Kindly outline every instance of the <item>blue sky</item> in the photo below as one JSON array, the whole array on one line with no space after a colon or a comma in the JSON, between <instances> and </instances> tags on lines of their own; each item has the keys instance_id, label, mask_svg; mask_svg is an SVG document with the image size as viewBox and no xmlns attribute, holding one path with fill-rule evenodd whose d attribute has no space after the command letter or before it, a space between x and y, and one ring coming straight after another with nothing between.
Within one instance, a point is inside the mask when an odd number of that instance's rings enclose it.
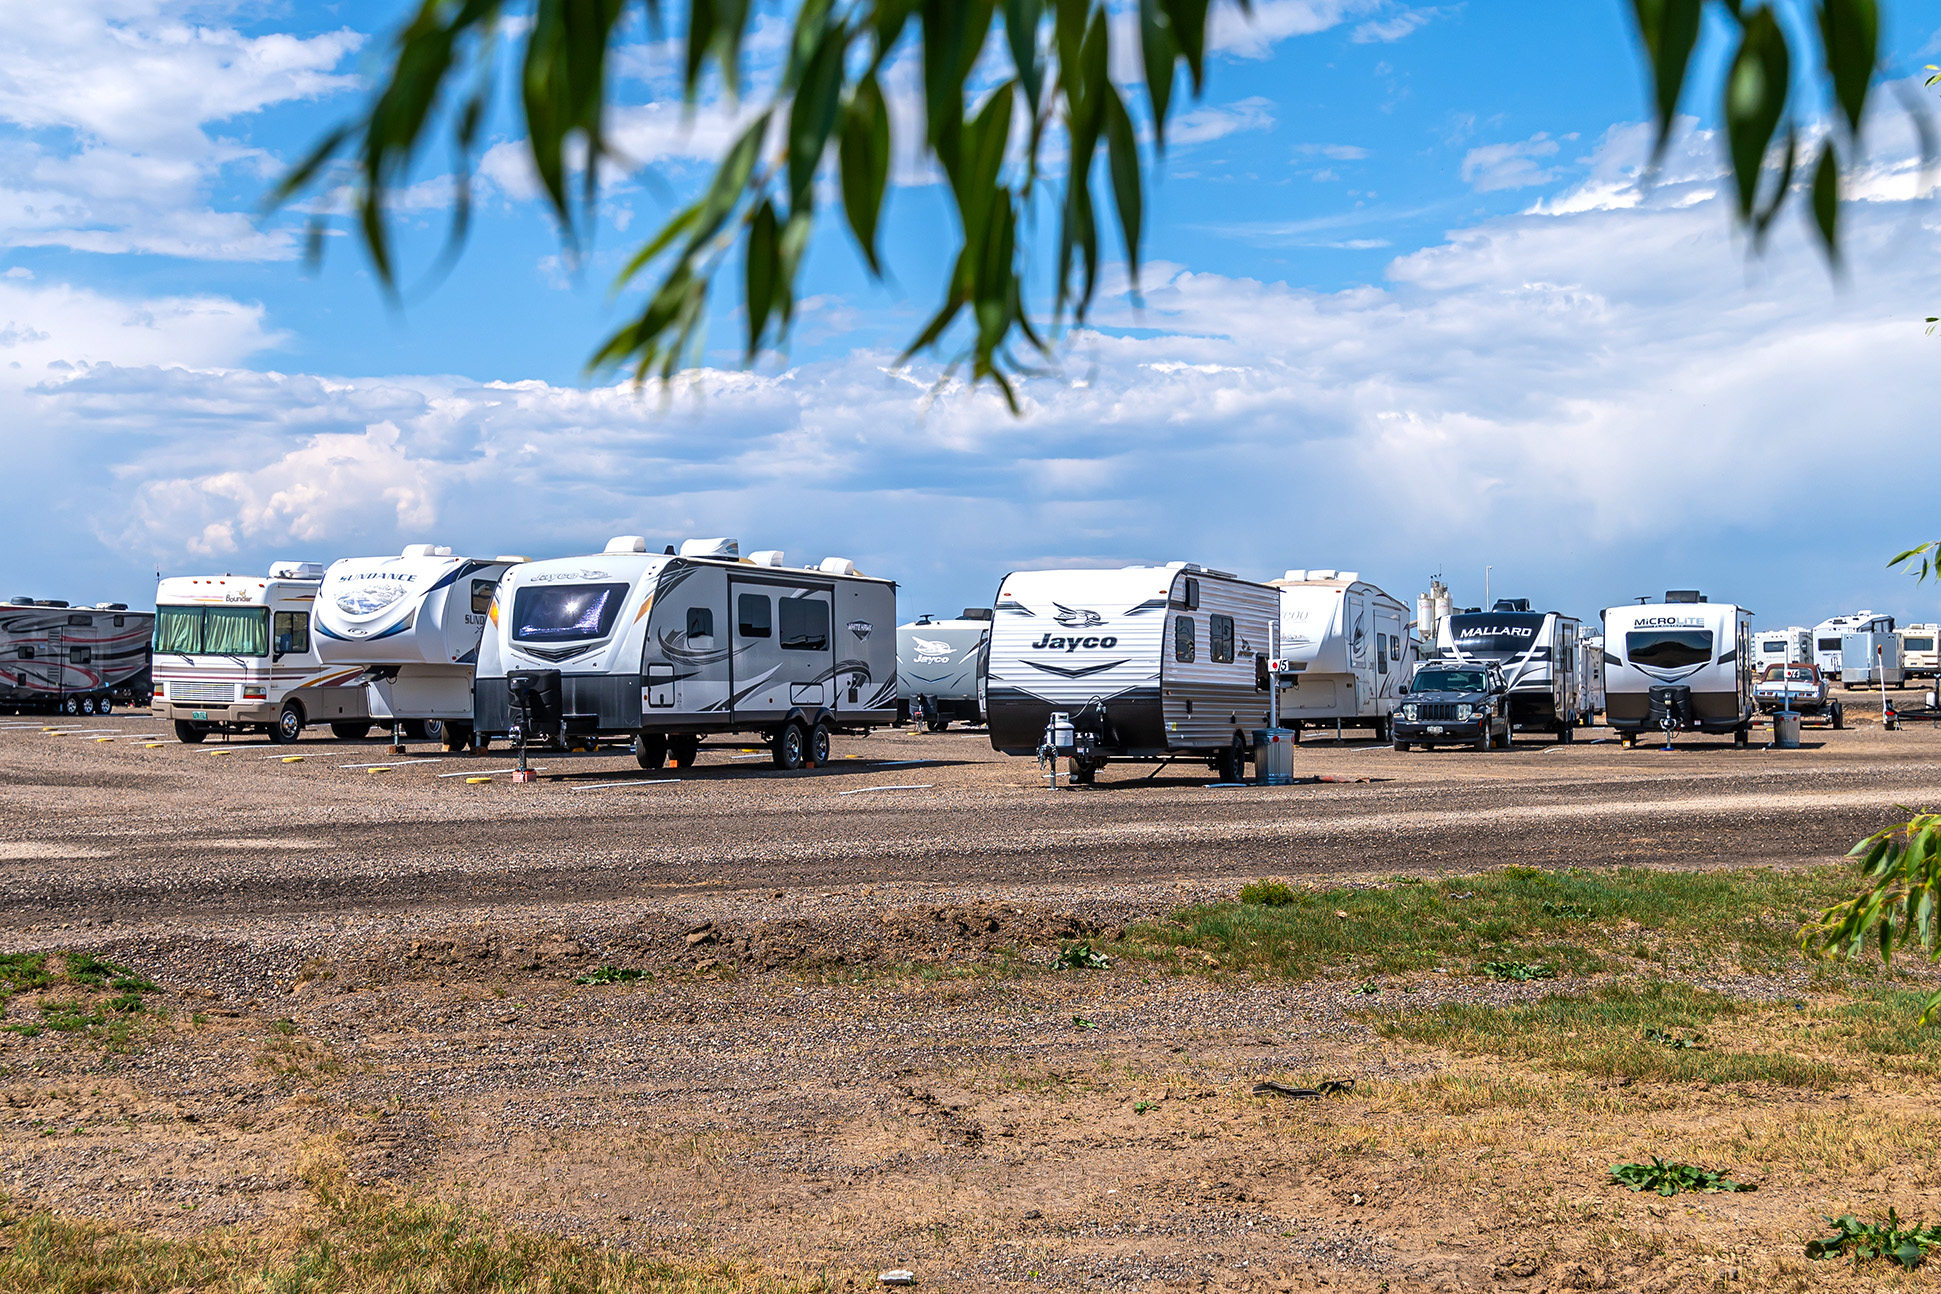
<instances>
[{"instance_id":1,"label":"blue sky","mask_svg":"<svg viewBox=\"0 0 1941 1294\"><path fill-rule=\"evenodd\" d=\"M1486 563L1496 589L1587 615L1636 595L1689 586L1754 607L1762 624L1806 623L1864 606L1932 620L1941 596L1883 568L1888 554L1930 536L1915 501L1937 447L1928 425L1941 342L1920 325L1941 301L1937 232L1904 118L1883 93L1849 210L1851 273L1836 285L1790 215L1764 258L1749 259L1724 207L1706 83L1657 187L1640 191L1645 90L1623 3L1407 5L1396 0L1257 0L1253 21L1223 15L1205 97L1181 103L1151 206L1143 309L1114 268L1090 330L1071 335L1015 420L987 393L937 385L936 363L893 364L936 291L932 250L951 235L948 212L920 166L903 167L889 204L890 286L871 284L840 228L814 244L791 349L743 371L732 303L714 316L708 367L671 393L638 394L580 366L617 311L606 289L614 266L701 177L733 114L715 101L684 123L666 70L650 60L617 87L619 137L645 169L608 186L590 257L574 268L531 190L509 116L499 119L466 255L445 279L391 308L350 240L335 237L321 274L303 273L297 219L258 213L270 177L350 108L404 6L81 0L13 15L0 45L0 393L15 472L0 534L0 594L147 600L155 573L261 569L273 557L332 559L429 539L473 552L553 555L597 549L609 534L729 535L805 562L836 552L903 583L906 614L986 602L1006 569L1188 559L1267 578L1289 567L1352 568L1408 599L1440 571L1460 601L1480 601ZM1941 4L1891 4L1883 76L1907 79L1936 54ZM416 283L437 249L441 170L431 165L401 223Z\"/></svg>"}]
</instances>

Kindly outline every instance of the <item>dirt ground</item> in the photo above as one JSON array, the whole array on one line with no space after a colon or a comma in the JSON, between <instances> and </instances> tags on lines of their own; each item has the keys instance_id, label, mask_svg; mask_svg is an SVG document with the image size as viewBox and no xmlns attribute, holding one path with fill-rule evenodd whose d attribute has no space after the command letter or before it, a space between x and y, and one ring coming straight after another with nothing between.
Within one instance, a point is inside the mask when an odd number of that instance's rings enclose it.
<instances>
[{"instance_id":1,"label":"dirt ground","mask_svg":"<svg viewBox=\"0 0 1941 1294\"><path fill-rule=\"evenodd\" d=\"M0 1186L15 1206L169 1231L260 1225L303 1203L297 1165L320 1145L339 1146L359 1180L478 1204L506 1222L682 1258L726 1257L841 1288L905 1266L936 1288L1309 1289L1873 1288L1878 1279L1796 1257L1822 1216L1892 1199L1904 1214L1939 1209L1930 1094L1915 1081L1875 1076L1825 1091L1636 1084L1529 1071L1510 1100L1493 1064L1381 1037L1355 987L1158 973L1130 962L1078 974L1049 967L1062 942L1099 939L1260 876L1349 882L1504 865L1794 866L1831 861L1906 805L1941 803L1941 730L1809 730L1802 750L1733 749L1727 740L1624 752L1598 728L1567 747L1521 739L1510 752L1399 753L1352 739L1301 746L1295 787L1209 789L1203 768L1111 767L1095 787L1047 790L1032 762L995 756L980 733L888 733L839 742L830 768L779 773L750 749L708 750L694 769L642 772L626 754L537 757L543 780L515 786L503 751L444 758L424 744L390 766L383 742L180 746L142 714L70 723L0 719L0 922L5 951L85 950L116 959L160 986L122 1051L73 1035L0 1033ZM1673 1143L1761 1180L1758 1193L1659 1200L1608 1186L1605 1167ZM1451 1000L1508 1001L1569 988L1425 975L1410 983L1409 1010ZM1257 1079L1355 1078L1352 1095L1311 1102L1249 1095ZM1757 1001L1811 992L1806 969L1722 986ZM647 973L626 983L575 983L603 965ZM1871 1153L1854 1150L1855 1130L1892 1127Z\"/></svg>"}]
</instances>

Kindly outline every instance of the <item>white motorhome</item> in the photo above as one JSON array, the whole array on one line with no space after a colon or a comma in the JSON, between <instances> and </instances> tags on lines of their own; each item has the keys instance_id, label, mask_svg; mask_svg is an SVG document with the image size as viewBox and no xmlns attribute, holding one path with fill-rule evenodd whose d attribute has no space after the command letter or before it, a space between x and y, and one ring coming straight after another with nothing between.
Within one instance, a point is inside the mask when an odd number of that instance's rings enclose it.
<instances>
[{"instance_id":1,"label":"white motorhome","mask_svg":"<svg viewBox=\"0 0 1941 1294\"><path fill-rule=\"evenodd\" d=\"M1578 663L1580 710L1580 722L1585 726L1591 726L1596 715L1606 710L1606 688L1604 638L1601 634L1584 635L1579 642Z\"/></svg>"},{"instance_id":2,"label":"white motorhome","mask_svg":"<svg viewBox=\"0 0 1941 1294\"><path fill-rule=\"evenodd\" d=\"M1813 630L1813 655L1811 660L1827 678L1838 682L1842 677L1842 649L1844 636L1851 633L1893 633L1895 626L1894 616L1864 610L1850 615L1833 617L1820 623Z\"/></svg>"},{"instance_id":3,"label":"white motorhome","mask_svg":"<svg viewBox=\"0 0 1941 1294\"><path fill-rule=\"evenodd\" d=\"M1899 654L1900 641L1897 632L1874 633L1850 632L1843 637L1841 651L1843 666L1841 675L1842 687L1847 691L1862 686L1900 689L1905 681Z\"/></svg>"},{"instance_id":4,"label":"white motorhome","mask_svg":"<svg viewBox=\"0 0 1941 1294\"><path fill-rule=\"evenodd\" d=\"M1711 604L1695 591L1673 591L1662 604L1627 605L1604 610L1607 724L1618 731L1626 748L1634 746L1642 733L1692 731L1716 734L1732 733L1738 746L1748 745L1751 722L1756 712L1753 691L1756 675L1751 647L1751 611L1731 604Z\"/></svg>"},{"instance_id":5,"label":"white motorhome","mask_svg":"<svg viewBox=\"0 0 1941 1294\"><path fill-rule=\"evenodd\" d=\"M16 597L0 608L0 712L53 711L70 714L109 713L116 703L146 702L149 698L151 613L131 611L121 602L74 606L65 601Z\"/></svg>"},{"instance_id":6,"label":"white motorhome","mask_svg":"<svg viewBox=\"0 0 1941 1294\"><path fill-rule=\"evenodd\" d=\"M1415 639L1408 633L1409 613L1406 605L1349 570L1290 570L1269 585L1280 590L1280 658L1288 663L1281 677L1280 712L1282 726L1299 733L1306 726L1372 727L1376 741L1386 741L1400 686L1405 684L1420 653Z\"/></svg>"},{"instance_id":7,"label":"white motorhome","mask_svg":"<svg viewBox=\"0 0 1941 1294\"><path fill-rule=\"evenodd\" d=\"M1441 621L1436 656L1445 663L1461 665L1499 664L1510 686L1509 703L1512 727L1517 730L1539 730L1554 733L1560 741L1569 741L1574 728L1581 725L1587 708L1582 700L1579 657L1582 623L1557 612L1534 612L1528 599L1498 599L1491 610L1452 614Z\"/></svg>"},{"instance_id":8,"label":"white motorhome","mask_svg":"<svg viewBox=\"0 0 1941 1294\"><path fill-rule=\"evenodd\" d=\"M1754 635L1754 651L1756 664L1762 672L1767 665L1810 664L1814 659L1813 631L1801 626L1792 626L1782 630L1757 631Z\"/></svg>"},{"instance_id":9,"label":"white motorhome","mask_svg":"<svg viewBox=\"0 0 1941 1294\"><path fill-rule=\"evenodd\" d=\"M1933 623L1922 623L1905 626L1897 631L1900 640L1900 655L1905 676L1908 680L1941 678L1941 650L1941 626Z\"/></svg>"},{"instance_id":10,"label":"white motorhome","mask_svg":"<svg viewBox=\"0 0 1941 1294\"><path fill-rule=\"evenodd\" d=\"M897 629L899 718L914 718L934 733L945 730L953 720L972 724L983 723L982 689L993 614L991 608L966 608L960 618L937 620L926 615Z\"/></svg>"},{"instance_id":11,"label":"white motorhome","mask_svg":"<svg viewBox=\"0 0 1941 1294\"><path fill-rule=\"evenodd\" d=\"M311 620L324 569L317 562L274 562L266 578L231 575L164 578L158 585L153 647L153 715L172 724L181 742L200 743L209 732L265 731L275 742L295 742L308 724L369 721L367 691L358 681L362 666L330 666L321 657Z\"/></svg>"},{"instance_id":12,"label":"white motorhome","mask_svg":"<svg viewBox=\"0 0 1941 1294\"><path fill-rule=\"evenodd\" d=\"M372 722L401 725L407 736L441 738L448 750L462 749L472 741L473 677L487 614L501 574L520 558L475 559L454 555L450 548L414 543L395 556L341 559L325 570L312 626L326 665L359 665L369 692L368 717L331 725L337 736L350 740L367 734Z\"/></svg>"},{"instance_id":13,"label":"white motorhome","mask_svg":"<svg viewBox=\"0 0 1941 1294\"><path fill-rule=\"evenodd\" d=\"M831 732L864 734L896 717L895 583L861 574L843 557L792 570L777 550L741 557L734 539L688 540L677 553L651 554L641 536L620 536L597 555L530 562L507 569L490 606L475 679L473 726L478 735L567 744L630 736L642 767L691 766L705 735L756 732L771 744L775 765L789 769L828 761Z\"/></svg>"},{"instance_id":14,"label":"white motorhome","mask_svg":"<svg viewBox=\"0 0 1941 1294\"><path fill-rule=\"evenodd\" d=\"M1265 661L1275 649L1280 619L1280 590L1193 564L1176 562L1161 566L1015 572L1004 577L996 598L987 679L987 710L992 746L1011 755L1036 755L1055 713L1068 716L1077 746L1072 758L1074 780L1089 783L1110 760L1206 759L1229 782L1242 778L1253 732L1268 722Z\"/></svg>"}]
</instances>

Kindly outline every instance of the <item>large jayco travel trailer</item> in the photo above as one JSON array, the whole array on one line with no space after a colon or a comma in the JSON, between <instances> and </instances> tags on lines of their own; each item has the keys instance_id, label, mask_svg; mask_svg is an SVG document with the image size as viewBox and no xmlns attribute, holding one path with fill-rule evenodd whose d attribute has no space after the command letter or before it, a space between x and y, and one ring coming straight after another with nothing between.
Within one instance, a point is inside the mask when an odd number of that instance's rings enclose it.
<instances>
[{"instance_id":1,"label":"large jayco travel trailer","mask_svg":"<svg viewBox=\"0 0 1941 1294\"><path fill-rule=\"evenodd\" d=\"M409 736L441 738L448 749L462 749L471 739L473 675L488 611L502 573L519 558L475 559L454 555L450 548L416 543L395 556L342 559L327 568L317 600L313 627L323 662L332 666L360 665L368 693L368 716L332 725L341 739L365 736L372 722L401 725Z\"/></svg>"},{"instance_id":2,"label":"large jayco travel trailer","mask_svg":"<svg viewBox=\"0 0 1941 1294\"><path fill-rule=\"evenodd\" d=\"M1572 729L1585 721L1589 708L1583 703L1578 659L1581 622L1556 612L1534 612L1528 599L1498 599L1490 611L1453 614L1442 621L1437 644L1437 656L1446 663L1472 665L1496 662L1501 667L1510 685L1509 704L1513 729L1551 731L1562 741L1570 741Z\"/></svg>"},{"instance_id":3,"label":"large jayco travel trailer","mask_svg":"<svg viewBox=\"0 0 1941 1294\"><path fill-rule=\"evenodd\" d=\"M1662 604L1626 605L1604 611L1607 723L1621 734L1624 746L1634 746L1640 734L1692 730L1715 734L1732 733L1740 746L1746 746L1755 708L1753 693L1756 672L1751 649L1751 611L1731 604L1711 604L1694 592L1672 592Z\"/></svg>"},{"instance_id":4,"label":"large jayco travel trailer","mask_svg":"<svg viewBox=\"0 0 1941 1294\"><path fill-rule=\"evenodd\" d=\"M1814 661L1813 631L1800 626L1792 626L1782 630L1757 631L1754 635L1755 664L1763 671L1764 667L1777 664L1808 664Z\"/></svg>"},{"instance_id":5,"label":"large jayco travel trailer","mask_svg":"<svg viewBox=\"0 0 1941 1294\"><path fill-rule=\"evenodd\" d=\"M927 616L897 628L899 717L914 718L933 732L942 731L953 721L975 724L983 721L982 689L984 664L988 651L993 612L988 608L966 608L959 619L935 620Z\"/></svg>"},{"instance_id":6,"label":"large jayco travel trailer","mask_svg":"<svg viewBox=\"0 0 1941 1294\"><path fill-rule=\"evenodd\" d=\"M296 741L307 724L369 722L367 691L358 681L362 666L330 666L321 658L311 620L324 569L317 562L274 562L267 577L226 575L164 578L158 586L155 621L152 714L172 724L182 742L201 742L209 732L265 731L277 742Z\"/></svg>"},{"instance_id":7,"label":"large jayco travel trailer","mask_svg":"<svg viewBox=\"0 0 1941 1294\"><path fill-rule=\"evenodd\" d=\"M1415 639L1407 633L1410 615L1405 604L1347 570L1291 570L1269 584L1280 590L1280 658L1290 663L1281 678L1280 713L1282 725L1298 733L1304 726L1333 725L1373 728L1376 740L1386 740L1400 685L1405 685L1419 653Z\"/></svg>"},{"instance_id":8,"label":"large jayco travel trailer","mask_svg":"<svg viewBox=\"0 0 1941 1294\"><path fill-rule=\"evenodd\" d=\"M703 736L757 732L772 744L775 763L787 769L826 762L831 732L863 733L896 717L895 583L859 574L846 558L829 558L810 568L785 568L781 551L758 552L743 560L733 539L689 540L676 553L650 554L642 537L612 539L602 554L513 565L505 572L489 610L475 679L473 724L476 735L566 744L632 736L642 766L691 765Z\"/></svg>"},{"instance_id":9,"label":"large jayco travel trailer","mask_svg":"<svg viewBox=\"0 0 1941 1294\"><path fill-rule=\"evenodd\" d=\"M987 679L987 710L992 746L1010 755L1036 755L1054 714L1068 715L1076 743L1071 755L1074 780L1089 783L1111 759L1206 758L1225 780L1240 780L1251 747L1251 732L1268 721L1264 661L1275 649L1280 613L1280 590L1195 565L1177 562L1163 566L1017 572L1005 576L996 598Z\"/></svg>"},{"instance_id":10,"label":"large jayco travel trailer","mask_svg":"<svg viewBox=\"0 0 1941 1294\"><path fill-rule=\"evenodd\" d=\"M151 613L131 611L119 602L74 607L63 601L16 597L0 608L0 708L9 711L56 711L71 714L108 713L116 703L146 702L149 696Z\"/></svg>"},{"instance_id":11,"label":"large jayco travel trailer","mask_svg":"<svg viewBox=\"0 0 1941 1294\"><path fill-rule=\"evenodd\" d=\"M1849 633L1893 633L1895 626L1894 616L1864 610L1850 615L1832 617L1816 626L1813 631L1813 654L1811 663L1819 667L1823 675L1834 681L1841 681L1843 638Z\"/></svg>"}]
</instances>

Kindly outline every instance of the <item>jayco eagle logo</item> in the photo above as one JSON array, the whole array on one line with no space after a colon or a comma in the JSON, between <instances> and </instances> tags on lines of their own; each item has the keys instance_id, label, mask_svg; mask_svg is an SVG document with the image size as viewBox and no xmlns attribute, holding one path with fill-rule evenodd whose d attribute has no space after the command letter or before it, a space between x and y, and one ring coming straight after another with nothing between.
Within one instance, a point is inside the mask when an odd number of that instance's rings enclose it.
<instances>
[{"instance_id":1,"label":"jayco eagle logo","mask_svg":"<svg viewBox=\"0 0 1941 1294\"><path fill-rule=\"evenodd\" d=\"M1074 629L1089 628L1103 624L1103 617L1098 613L1088 609L1067 607L1055 602L1053 604L1057 609L1054 619L1064 627Z\"/></svg>"},{"instance_id":2,"label":"jayco eagle logo","mask_svg":"<svg viewBox=\"0 0 1941 1294\"><path fill-rule=\"evenodd\" d=\"M924 639L913 635L911 641L916 650L916 662L924 664L947 663L951 657L952 645L946 641Z\"/></svg>"}]
</instances>

